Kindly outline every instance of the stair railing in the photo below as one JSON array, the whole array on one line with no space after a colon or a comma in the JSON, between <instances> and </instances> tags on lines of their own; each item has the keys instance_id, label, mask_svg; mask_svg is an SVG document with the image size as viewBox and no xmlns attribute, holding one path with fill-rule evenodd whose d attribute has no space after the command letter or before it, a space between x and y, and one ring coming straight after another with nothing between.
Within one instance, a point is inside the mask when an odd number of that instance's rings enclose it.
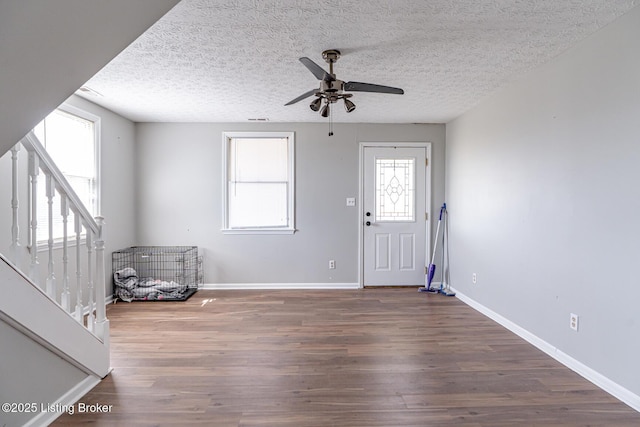
<instances>
[{"instance_id":1,"label":"stair railing","mask_svg":"<svg viewBox=\"0 0 640 427\"><path fill-rule=\"evenodd\" d=\"M34 133L30 132L11 150L12 178L12 217L10 259L18 268L22 267L24 251L20 243L19 212L19 158L20 144L24 147L28 155L28 173L31 199L28 211L28 222L30 231L28 276L37 286L41 286L41 269L39 265L37 232L38 228L38 202L37 191L40 172L43 173L46 185L47 212L49 233L47 243L48 261L44 289L47 295L78 321L82 325L107 345L109 341L109 322L106 316L104 242L103 236L104 220L102 216L92 217L87 209ZM54 261L55 243L53 232L54 197L59 197L63 228L62 248L62 289L58 292ZM75 240L75 290L71 286L69 258L70 240L73 236ZM83 234L86 247L86 270L82 266L82 244ZM73 214L73 235L69 235L69 215ZM75 306L73 299L75 291Z\"/></svg>"}]
</instances>

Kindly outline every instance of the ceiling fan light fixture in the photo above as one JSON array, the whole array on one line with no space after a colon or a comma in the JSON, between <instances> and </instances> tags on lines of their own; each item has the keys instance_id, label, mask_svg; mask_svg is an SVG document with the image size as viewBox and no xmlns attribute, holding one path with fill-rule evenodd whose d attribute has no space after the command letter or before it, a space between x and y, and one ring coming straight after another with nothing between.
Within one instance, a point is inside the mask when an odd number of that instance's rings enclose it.
<instances>
[{"instance_id":1,"label":"ceiling fan light fixture","mask_svg":"<svg viewBox=\"0 0 640 427\"><path fill-rule=\"evenodd\" d=\"M329 103L327 103L322 109L320 112L321 116L326 118L327 117L328 117L330 112L329 107Z\"/></svg>"},{"instance_id":2,"label":"ceiling fan light fixture","mask_svg":"<svg viewBox=\"0 0 640 427\"><path fill-rule=\"evenodd\" d=\"M355 110L356 106L353 102L346 98L344 100L345 110L349 113Z\"/></svg>"},{"instance_id":3,"label":"ceiling fan light fixture","mask_svg":"<svg viewBox=\"0 0 640 427\"><path fill-rule=\"evenodd\" d=\"M311 102L310 106L311 110L315 112L319 111L321 104L322 100L323 99L319 97L317 98Z\"/></svg>"}]
</instances>

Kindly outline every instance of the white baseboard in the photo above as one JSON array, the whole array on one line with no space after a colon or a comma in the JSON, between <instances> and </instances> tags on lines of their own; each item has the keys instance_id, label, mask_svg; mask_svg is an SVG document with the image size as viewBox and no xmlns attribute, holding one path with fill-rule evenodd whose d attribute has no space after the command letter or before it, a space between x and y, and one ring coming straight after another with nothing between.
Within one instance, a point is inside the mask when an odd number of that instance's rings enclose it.
<instances>
[{"instance_id":1,"label":"white baseboard","mask_svg":"<svg viewBox=\"0 0 640 427\"><path fill-rule=\"evenodd\" d=\"M204 284L199 287L199 289L208 290L277 290L312 289L359 289L360 287L358 283L334 283L331 282L327 283L216 283Z\"/></svg>"},{"instance_id":2,"label":"white baseboard","mask_svg":"<svg viewBox=\"0 0 640 427\"><path fill-rule=\"evenodd\" d=\"M568 355L557 348L492 310L456 290L454 290L458 299L501 325L525 340L567 367L637 411L640 412L640 397L629 390L579 361Z\"/></svg>"},{"instance_id":3,"label":"white baseboard","mask_svg":"<svg viewBox=\"0 0 640 427\"><path fill-rule=\"evenodd\" d=\"M26 427L33 427L49 425L65 412L70 412L64 408L75 410L75 403L85 395L101 381L101 378L91 375L87 377L50 405L53 408L62 409L59 411L54 411L50 412L46 411L40 413L24 425Z\"/></svg>"}]
</instances>

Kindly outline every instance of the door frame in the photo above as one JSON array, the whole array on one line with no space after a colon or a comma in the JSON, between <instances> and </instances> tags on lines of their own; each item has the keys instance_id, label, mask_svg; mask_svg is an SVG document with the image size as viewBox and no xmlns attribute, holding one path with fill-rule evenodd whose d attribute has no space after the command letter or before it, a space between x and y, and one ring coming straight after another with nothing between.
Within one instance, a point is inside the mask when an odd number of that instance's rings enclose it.
<instances>
[{"instance_id":1,"label":"door frame","mask_svg":"<svg viewBox=\"0 0 640 427\"><path fill-rule=\"evenodd\" d=\"M431 206L432 191L431 186L431 142L359 142L359 175L358 198L359 202L358 221L358 278L359 288L364 288L364 208L363 204L364 186L364 152L366 147L391 148L397 147L400 148L425 148L426 163L425 168L425 208L427 216L425 231L425 268L429 265L429 261L431 257L431 224L433 216Z\"/></svg>"}]
</instances>

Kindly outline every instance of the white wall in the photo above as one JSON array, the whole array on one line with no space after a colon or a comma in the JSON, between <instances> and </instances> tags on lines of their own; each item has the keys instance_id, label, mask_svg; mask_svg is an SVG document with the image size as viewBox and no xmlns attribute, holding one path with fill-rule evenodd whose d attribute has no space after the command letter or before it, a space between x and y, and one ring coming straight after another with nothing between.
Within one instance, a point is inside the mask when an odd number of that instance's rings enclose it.
<instances>
[{"instance_id":1,"label":"white wall","mask_svg":"<svg viewBox=\"0 0 640 427\"><path fill-rule=\"evenodd\" d=\"M137 201L138 213L138 243L142 245L197 245L204 254L205 283L358 283L358 208L345 207L345 197L358 197L358 143L365 141L408 141L433 143L433 204L441 204L444 194L444 125L334 124L334 137L327 137L328 124L249 124L243 123L221 124L170 124L145 123L137 125L138 193ZM298 231L293 235L223 235L220 230L222 225L222 177L221 172L222 132L239 130L279 130L294 131L296 140L296 227ZM336 270L328 270L328 259L336 260Z\"/></svg>"},{"instance_id":2,"label":"white wall","mask_svg":"<svg viewBox=\"0 0 640 427\"><path fill-rule=\"evenodd\" d=\"M447 194L451 228L452 283L460 292L501 315L635 394L640 396L640 309L640 290L637 267L640 255L640 56L637 49L640 36L640 8L636 8L596 34L447 125ZM579 333L569 329L569 313L579 314ZM477 273L477 285L471 283L472 273Z\"/></svg>"}]
</instances>

